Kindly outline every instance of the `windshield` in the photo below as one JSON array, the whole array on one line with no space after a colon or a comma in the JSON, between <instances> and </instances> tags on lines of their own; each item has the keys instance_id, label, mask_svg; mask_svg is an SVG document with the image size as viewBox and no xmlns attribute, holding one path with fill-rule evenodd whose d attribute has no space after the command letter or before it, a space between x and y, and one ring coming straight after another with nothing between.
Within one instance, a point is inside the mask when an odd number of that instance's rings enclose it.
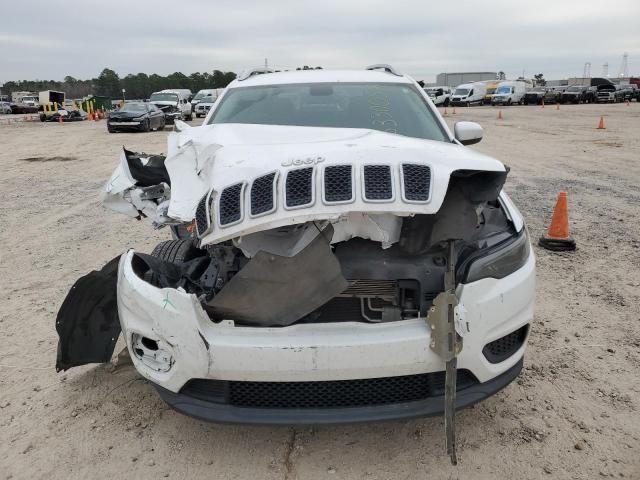
<instances>
[{"instance_id":1,"label":"windshield","mask_svg":"<svg viewBox=\"0 0 640 480\"><path fill-rule=\"evenodd\" d=\"M151 101L159 101L178 102L178 96L177 94L167 93L153 93L150 98Z\"/></svg>"},{"instance_id":2,"label":"windshield","mask_svg":"<svg viewBox=\"0 0 640 480\"><path fill-rule=\"evenodd\" d=\"M251 124L373 129L412 137L444 141L448 139L424 99L411 84L376 84L316 83L237 88L230 90L222 99L221 103L210 120L210 124L232 123Z\"/></svg>"},{"instance_id":3,"label":"windshield","mask_svg":"<svg viewBox=\"0 0 640 480\"><path fill-rule=\"evenodd\" d=\"M200 102L203 103L214 103L214 100L213 96L209 95L207 96L201 97Z\"/></svg>"},{"instance_id":4,"label":"windshield","mask_svg":"<svg viewBox=\"0 0 640 480\"><path fill-rule=\"evenodd\" d=\"M545 90L545 88L543 87L536 87L532 89L532 92L544 92Z\"/></svg>"},{"instance_id":5,"label":"windshield","mask_svg":"<svg viewBox=\"0 0 640 480\"><path fill-rule=\"evenodd\" d=\"M573 86L568 88L567 91L572 92L580 92L582 89L582 87Z\"/></svg>"},{"instance_id":6,"label":"windshield","mask_svg":"<svg viewBox=\"0 0 640 480\"><path fill-rule=\"evenodd\" d=\"M458 95L463 96L468 94L469 93L469 89L459 88L457 88L454 93L456 95Z\"/></svg>"},{"instance_id":7,"label":"windshield","mask_svg":"<svg viewBox=\"0 0 640 480\"><path fill-rule=\"evenodd\" d=\"M499 94L508 94L512 93L512 87L506 86L501 86L496 89L496 93Z\"/></svg>"},{"instance_id":8,"label":"windshield","mask_svg":"<svg viewBox=\"0 0 640 480\"><path fill-rule=\"evenodd\" d=\"M198 100L206 98L206 97L211 95L211 93L207 92L198 92L195 96L193 100Z\"/></svg>"},{"instance_id":9,"label":"windshield","mask_svg":"<svg viewBox=\"0 0 640 480\"><path fill-rule=\"evenodd\" d=\"M494 86L493 88L489 88L486 90L486 94L494 94L496 90L496 89Z\"/></svg>"},{"instance_id":10,"label":"windshield","mask_svg":"<svg viewBox=\"0 0 640 480\"><path fill-rule=\"evenodd\" d=\"M123 112L146 112L147 110L146 105L145 105L141 103L126 103L121 107L120 111Z\"/></svg>"}]
</instances>

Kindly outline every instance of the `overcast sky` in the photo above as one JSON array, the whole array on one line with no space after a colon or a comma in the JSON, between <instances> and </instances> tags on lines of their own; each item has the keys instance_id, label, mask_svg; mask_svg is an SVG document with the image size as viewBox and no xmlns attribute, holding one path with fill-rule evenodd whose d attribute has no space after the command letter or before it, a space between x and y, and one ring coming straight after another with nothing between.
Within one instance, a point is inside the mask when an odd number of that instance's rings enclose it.
<instances>
[{"instance_id":1,"label":"overcast sky","mask_svg":"<svg viewBox=\"0 0 640 480\"><path fill-rule=\"evenodd\" d=\"M321 65L327 68L357 68L374 63L390 63L403 72L428 82L434 81L438 72L504 70L509 78L543 72L547 79L581 76L585 62L590 62L592 76L601 76L603 63L608 62L611 76L618 75L624 51L629 53L629 73L640 74L640 0L514 0L506 2L487 0L476 1L330 0L180 0L23 0L3 3L0 9L0 82L23 79L62 79L66 74L82 79L96 77L104 67L112 68L121 76L137 72L167 74L177 71L188 73L217 69L237 71L264 63L265 56L271 64L281 66Z\"/></svg>"}]
</instances>

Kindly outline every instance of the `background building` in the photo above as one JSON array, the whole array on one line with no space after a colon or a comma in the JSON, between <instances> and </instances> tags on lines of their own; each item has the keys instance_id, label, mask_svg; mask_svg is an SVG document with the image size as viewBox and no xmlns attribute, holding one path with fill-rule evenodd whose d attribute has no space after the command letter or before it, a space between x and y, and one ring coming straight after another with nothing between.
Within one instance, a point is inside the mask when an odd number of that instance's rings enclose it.
<instances>
[{"instance_id":1,"label":"background building","mask_svg":"<svg viewBox=\"0 0 640 480\"><path fill-rule=\"evenodd\" d=\"M436 76L436 85L441 86L447 86L454 87L466 83L488 80L495 80L497 77L497 72L457 72L453 73L441 73Z\"/></svg>"}]
</instances>

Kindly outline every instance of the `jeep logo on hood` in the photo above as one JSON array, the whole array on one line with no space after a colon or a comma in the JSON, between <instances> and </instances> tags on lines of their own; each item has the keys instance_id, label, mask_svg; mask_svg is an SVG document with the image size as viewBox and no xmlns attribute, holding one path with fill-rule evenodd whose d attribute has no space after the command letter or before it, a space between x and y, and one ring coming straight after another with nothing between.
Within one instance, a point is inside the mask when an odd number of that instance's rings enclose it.
<instances>
[{"instance_id":1,"label":"jeep logo on hood","mask_svg":"<svg viewBox=\"0 0 640 480\"><path fill-rule=\"evenodd\" d=\"M295 166L308 165L312 165L321 163L325 161L325 157L321 156L309 156L311 157L297 158L292 158L282 161L281 164L284 167Z\"/></svg>"}]
</instances>

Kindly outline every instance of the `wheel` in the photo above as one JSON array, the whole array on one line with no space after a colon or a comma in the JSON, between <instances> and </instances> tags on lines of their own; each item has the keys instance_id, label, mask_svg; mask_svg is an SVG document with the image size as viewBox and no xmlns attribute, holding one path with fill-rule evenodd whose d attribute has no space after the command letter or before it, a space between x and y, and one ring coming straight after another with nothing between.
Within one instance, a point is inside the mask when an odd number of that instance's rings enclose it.
<instances>
[{"instance_id":1,"label":"wheel","mask_svg":"<svg viewBox=\"0 0 640 480\"><path fill-rule=\"evenodd\" d=\"M507 106L511 106L512 104L512 100L513 99L509 98L506 104Z\"/></svg>"},{"instance_id":2,"label":"wheel","mask_svg":"<svg viewBox=\"0 0 640 480\"><path fill-rule=\"evenodd\" d=\"M108 127L108 133L116 133L116 130L110 127Z\"/></svg>"},{"instance_id":3,"label":"wheel","mask_svg":"<svg viewBox=\"0 0 640 480\"><path fill-rule=\"evenodd\" d=\"M144 120L144 121L142 125L142 131L145 132L149 132L150 130L150 120L148 119Z\"/></svg>"}]
</instances>

